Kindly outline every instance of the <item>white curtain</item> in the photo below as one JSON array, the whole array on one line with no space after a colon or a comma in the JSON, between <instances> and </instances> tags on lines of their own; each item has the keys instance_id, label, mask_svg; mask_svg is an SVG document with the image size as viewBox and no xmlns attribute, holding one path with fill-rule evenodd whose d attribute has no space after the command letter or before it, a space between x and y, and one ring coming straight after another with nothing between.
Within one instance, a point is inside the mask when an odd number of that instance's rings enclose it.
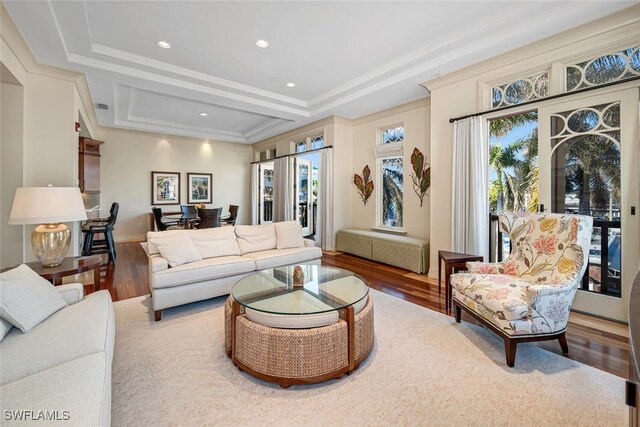
<instances>
[{"instance_id":1,"label":"white curtain","mask_svg":"<svg viewBox=\"0 0 640 427\"><path fill-rule=\"evenodd\" d=\"M251 167L251 224L256 226L258 223L258 215L259 193L259 164L252 164Z\"/></svg>"},{"instance_id":2,"label":"white curtain","mask_svg":"<svg viewBox=\"0 0 640 427\"><path fill-rule=\"evenodd\" d=\"M488 139L485 135L483 118L479 116L456 121L454 127L452 179L452 251L482 256L487 260L489 240L488 161L489 150Z\"/></svg>"},{"instance_id":3,"label":"white curtain","mask_svg":"<svg viewBox=\"0 0 640 427\"><path fill-rule=\"evenodd\" d=\"M274 188L273 221L276 222L293 220L293 196L292 157L282 157L274 160L274 177L273 184Z\"/></svg>"},{"instance_id":4,"label":"white curtain","mask_svg":"<svg viewBox=\"0 0 640 427\"><path fill-rule=\"evenodd\" d=\"M333 159L332 148L327 148L319 151L320 157L318 176L317 219L315 240L317 246L324 250L332 250L334 247L333 236L334 234L333 225Z\"/></svg>"}]
</instances>

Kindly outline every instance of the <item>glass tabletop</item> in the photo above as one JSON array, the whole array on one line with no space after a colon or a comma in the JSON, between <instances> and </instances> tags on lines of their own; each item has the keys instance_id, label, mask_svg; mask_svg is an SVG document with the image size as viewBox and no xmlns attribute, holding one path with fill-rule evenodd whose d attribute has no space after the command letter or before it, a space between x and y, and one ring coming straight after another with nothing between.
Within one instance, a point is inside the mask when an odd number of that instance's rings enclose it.
<instances>
[{"instance_id":1,"label":"glass tabletop","mask_svg":"<svg viewBox=\"0 0 640 427\"><path fill-rule=\"evenodd\" d=\"M234 286L231 293L234 299L242 306L267 313L294 315L323 313L344 308L359 302L368 295L369 289L364 280L354 273L349 271L331 267L312 265L300 265L304 274L304 286L293 286L293 273L296 266L292 265L263 270L246 276L238 281Z\"/></svg>"}]
</instances>

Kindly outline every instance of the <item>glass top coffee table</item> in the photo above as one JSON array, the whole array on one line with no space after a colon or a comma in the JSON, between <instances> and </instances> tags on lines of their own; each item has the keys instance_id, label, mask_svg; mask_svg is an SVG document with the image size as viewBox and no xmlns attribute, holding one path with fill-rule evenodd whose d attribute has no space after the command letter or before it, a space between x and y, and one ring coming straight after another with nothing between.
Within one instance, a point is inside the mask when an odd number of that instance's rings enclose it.
<instances>
[{"instance_id":1,"label":"glass top coffee table","mask_svg":"<svg viewBox=\"0 0 640 427\"><path fill-rule=\"evenodd\" d=\"M295 384L310 384L341 377L357 368L370 352L374 341L373 318L373 302L369 296L369 287L361 277L349 271L333 267L313 265L292 265L263 270L247 275L235 284L225 307L225 332L227 353L239 369L255 377L276 383L285 388ZM301 286L294 286L294 269L300 266L304 275Z\"/></svg>"},{"instance_id":2,"label":"glass top coffee table","mask_svg":"<svg viewBox=\"0 0 640 427\"><path fill-rule=\"evenodd\" d=\"M312 265L300 265L304 275L303 286L293 286L293 273L296 266L279 267L260 271L249 275L239 280L232 289L232 297L243 307L266 313L295 316L325 313L343 309L364 300L368 296L369 288L361 277L349 271L331 267Z\"/></svg>"}]
</instances>

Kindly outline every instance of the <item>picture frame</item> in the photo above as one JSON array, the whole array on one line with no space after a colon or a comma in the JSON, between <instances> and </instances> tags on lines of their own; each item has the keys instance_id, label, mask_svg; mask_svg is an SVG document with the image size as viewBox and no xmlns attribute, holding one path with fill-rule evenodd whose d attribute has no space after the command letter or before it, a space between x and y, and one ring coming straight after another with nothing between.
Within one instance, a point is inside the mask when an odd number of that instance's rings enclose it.
<instances>
[{"instance_id":1,"label":"picture frame","mask_svg":"<svg viewBox=\"0 0 640 427\"><path fill-rule=\"evenodd\" d=\"M188 204L207 203L212 203L212 173L197 173L189 172L187 175Z\"/></svg>"},{"instance_id":2,"label":"picture frame","mask_svg":"<svg viewBox=\"0 0 640 427\"><path fill-rule=\"evenodd\" d=\"M181 186L180 181L180 172L173 172L151 171L151 194L152 196L151 205L180 205L180 190Z\"/></svg>"}]
</instances>

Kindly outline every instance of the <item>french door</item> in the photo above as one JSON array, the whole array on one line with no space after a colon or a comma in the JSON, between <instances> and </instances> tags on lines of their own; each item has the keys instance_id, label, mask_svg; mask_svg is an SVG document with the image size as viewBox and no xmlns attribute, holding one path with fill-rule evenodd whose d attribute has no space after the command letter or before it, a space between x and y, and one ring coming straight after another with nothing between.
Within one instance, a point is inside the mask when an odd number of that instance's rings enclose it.
<instances>
[{"instance_id":1,"label":"french door","mask_svg":"<svg viewBox=\"0 0 640 427\"><path fill-rule=\"evenodd\" d=\"M311 160L300 158L296 158L295 175L295 187L296 219L302 227L303 236L307 236L313 233L313 226L312 221L313 215L312 210L313 206L312 199L312 174L313 169Z\"/></svg>"},{"instance_id":2,"label":"french door","mask_svg":"<svg viewBox=\"0 0 640 427\"><path fill-rule=\"evenodd\" d=\"M638 87L598 95L578 95L569 101L545 104L538 109L539 200L541 211L560 213L575 213L592 216L594 220L594 231L588 256L589 266L572 306L577 310L626 322L630 286L640 267L640 204L640 190L638 126Z\"/></svg>"},{"instance_id":3,"label":"french door","mask_svg":"<svg viewBox=\"0 0 640 427\"><path fill-rule=\"evenodd\" d=\"M274 162L270 162L268 163L261 163L259 166L259 183L258 206L258 224L267 224L273 222L273 194Z\"/></svg>"}]
</instances>

